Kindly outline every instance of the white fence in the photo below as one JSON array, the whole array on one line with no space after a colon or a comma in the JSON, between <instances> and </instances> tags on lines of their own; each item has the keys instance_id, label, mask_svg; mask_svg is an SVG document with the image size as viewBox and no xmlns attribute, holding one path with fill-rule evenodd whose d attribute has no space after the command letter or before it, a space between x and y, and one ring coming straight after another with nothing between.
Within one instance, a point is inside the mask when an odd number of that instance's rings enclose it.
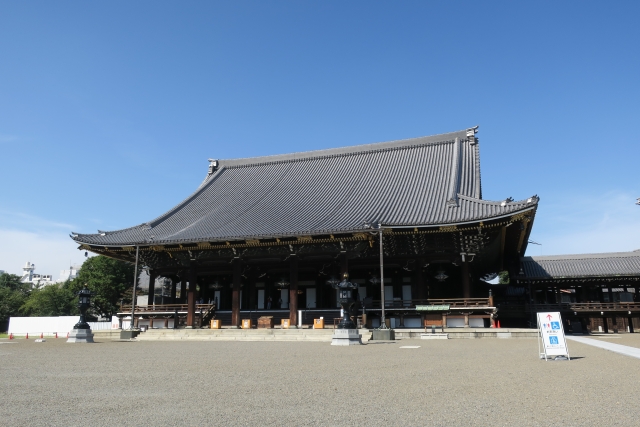
<instances>
[{"instance_id":1,"label":"white fence","mask_svg":"<svg viewBox=\"0 0 640 427\"><path fill-rule=\"evenodd\" d=\"M74 325L79 321L79 316L61 316L59 317L10 317L9 323L8 333L15 335L37 335L42 334L50 336L56 334L61 335L65 335L72 330ZM92 330L114 329L113 318L111 322L88 322ZM118 328L118 321L115 317L115 328Z\"/></svg>"}]
</instances>

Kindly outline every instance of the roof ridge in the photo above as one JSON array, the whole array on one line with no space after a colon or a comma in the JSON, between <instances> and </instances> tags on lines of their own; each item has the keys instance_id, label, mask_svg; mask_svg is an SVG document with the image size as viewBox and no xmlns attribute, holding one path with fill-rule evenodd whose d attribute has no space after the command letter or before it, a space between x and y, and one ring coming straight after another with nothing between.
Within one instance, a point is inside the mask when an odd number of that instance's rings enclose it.
<instances>
[{"instance_id":1,"label":"roof ridge","mask_svg":"<svg viewBox=\"0 0 640 427\"><path fill-rule=\"evenodd\" d=\"M319 159L349 155L354 155L369 152L376 152L387 151L397 149L419 147L429 145L435 145L454 142L455 138L460 138L461 141L468 139L467 132L473 128L448 133L397 140L356 145L290 153L262 156L243 158L220 160L220 164L228 168L293 161L302 161L317 158Z\"/></svg>"},{"instance_id":2,"label":"roof ridge","mask_svg":"<svg viewBox=\"0 0 640 427\"><path fill-rule=\"evenodd\" d=\"M527 204L537 204L539 201L539 196L535 195L528 198L517 201L507 201L509 200L496 201L481 199L459 193L458 198L473 202L489 205L501 205L505 204L504 206L510 205Z\"/></svg>"},{"instance_id":3,"label":"roof ridge","mask_svg":"<svg viewBox=\"0 0 640 427\"><path fill-rule=\"evenodd\" d=\"M530 259L533 261L565 261L569 260L592 259L620 258L631 257L640 257L640 253L637 251L628 251L626 252L613 252L597 253L575 254L552 255L534 256L530 256L522 257L523 260Z\"/></svg>"}]
</instances>

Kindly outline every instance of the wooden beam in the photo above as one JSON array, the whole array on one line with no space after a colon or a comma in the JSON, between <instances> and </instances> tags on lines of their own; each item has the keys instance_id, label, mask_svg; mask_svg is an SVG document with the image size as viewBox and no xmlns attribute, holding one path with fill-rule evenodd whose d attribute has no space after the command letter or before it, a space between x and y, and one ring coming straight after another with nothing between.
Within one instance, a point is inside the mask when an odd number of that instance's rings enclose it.
<instances>
[{"instance_id":1,"label":"wooden beam","mask_svg":"<svg viewBox=\"0 0 640 427\"><path fill-rule=\"evenodd\" d=\"M290 279L289 302L289 309L290 327L295 328L297 324L298 296L298 257L294 254L290 259Z\"/></svg>"},{"instance_id":2,"label":"wooden beam","mask_svg":"<svg viewBox=\"0 0 640 427\"><path fill-rule=\"evenodd\" d=\"M189 271L189 287L187 291L187 320L186 324L187 328L193 328L195 323L196 290L197 282L197 274L194 266Z\"/></svg>"},{"instance_id":3,"label":"wooden beam","mask_svg":"<svg viewBox=\"0 0 640 427\"><path fill-rule=\"evenodd\" d=\"M240 289L241 285L242 263L238 257L233 260L233 279L232 302L232 327L237 328L240 326L241 319L240 318Z\"/></svg>"}]
</instances>

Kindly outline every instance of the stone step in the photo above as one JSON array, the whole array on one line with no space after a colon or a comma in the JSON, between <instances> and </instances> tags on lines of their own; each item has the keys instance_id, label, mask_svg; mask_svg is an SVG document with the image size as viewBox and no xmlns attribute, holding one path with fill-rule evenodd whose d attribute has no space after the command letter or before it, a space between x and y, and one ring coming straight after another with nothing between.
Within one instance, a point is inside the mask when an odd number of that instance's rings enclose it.
<instances>
[{"instance_id":1,"label":"stone step","mask_svg":"<svg viewBox=\"0 0 640 427\"><path fill-rule=\"evenodd\" d=\"M210 340L229 341L305 341L330 342L333 335L333 329L323 329L319 330L309 329L287 329L283 330L277 329L252 330L234 329L180 329L176 330L158 329L153 329L139 335L136 339L143 341L163 340L168 341L191 340L206 341ZM368 341L371 334L368 330L362 330L363 341Z\"/></svg>"}]
</instances>

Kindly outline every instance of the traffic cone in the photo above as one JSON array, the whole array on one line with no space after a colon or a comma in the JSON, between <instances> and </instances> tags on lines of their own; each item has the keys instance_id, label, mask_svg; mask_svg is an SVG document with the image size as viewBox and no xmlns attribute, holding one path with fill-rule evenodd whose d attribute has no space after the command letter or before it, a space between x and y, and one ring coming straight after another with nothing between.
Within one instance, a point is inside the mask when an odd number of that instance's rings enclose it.
<instances>
[{"instance_id":1,"label":"traffic cone","mask_svg":"<svg viewBox=\"0 0 640 427\"><path fill-rule=\"evenodd\" d=\"M497 324L497 328L501 328L500 321L498 320Z\"/></svg>"},{"instance_id":2,"label":"traffic cone","mask_svg":"<svg viewBox=\"0 0 640 427\"><path fill-rule=\"evenodd\" d=\"M56 331L55 333L55 337L57 340L58 336L58 334Z\"/></svg>"},{"instance_id":3,"label":"traffic cone","mask_svg":"<svg viewBox=\"0 0 640 427\"><path fill-rule=\"evenodd\" d=\"M13 333L10 333L9 338L9 340L13 340L14 338Z\"/></svg>"},{"instance_id":4,"label":"traffic cone","mask_svg":"<svg viewBox=\"0 0 640 427\"><path fill-rule=\"evenodd\" d=\"M40 338L41 340L43 338L43 334L41 331Z\"/></svg>"},{"instance_id":5,"label":"traffic cone","mask_svg":"<svg viewBox=\"0 0 640 427\"><path fill-rule=\"evenodd\" d=\"M68 332L66 337L69 338L69 332Z\"/></svg>"},{"instance_id":6,"label":"traffic cone","mask_svg":"<svg viewBox=\"0 0 640 427\"><path fill-rule=\"evenodd\" d=\"M25 339L29 339L29 335L27 332Z\"/></svg>"}]
</instances>

